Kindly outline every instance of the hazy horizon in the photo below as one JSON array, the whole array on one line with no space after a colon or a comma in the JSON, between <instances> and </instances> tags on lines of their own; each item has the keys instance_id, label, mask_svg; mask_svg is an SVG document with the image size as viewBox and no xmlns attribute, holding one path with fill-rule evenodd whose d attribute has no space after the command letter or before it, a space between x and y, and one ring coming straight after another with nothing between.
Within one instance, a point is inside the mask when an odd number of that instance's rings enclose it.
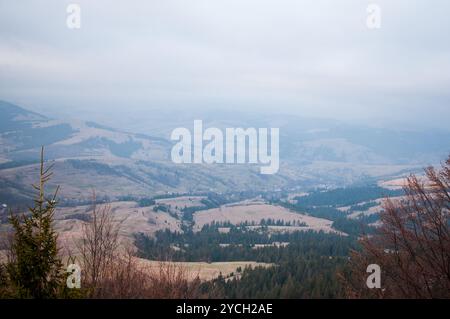
<instances>
[{"instance_id":1,"label":"hazy horizon","mask_svg":"<svg viewBox=\"0 0 450 319\"><path fill-rule=\"evenodd\" d=\"M0 2L0 98L35 111L75 118L101 120L103 114L106 123L133 113L137 116L160 110L175 111L179 113L202 110L211 115L215 110L292 114L303 117L327 118L373 125L393 126L410 124L417 127L448 129L450 74L450 45L442 32L450 29L447 13L450 3L436 0L431 6L427 1L376 1L382 10L381 29L369 30L366 25L368 2L352 0L340 1L277 1L274 7L274 1L193 1L187 6L181 1L148 2L142 1L109 3L103 0L91 1L77 1L81 8L81 29L70 30L66 25L68 0L48 5L50 1Z\"/></svg>"}]
</instances>

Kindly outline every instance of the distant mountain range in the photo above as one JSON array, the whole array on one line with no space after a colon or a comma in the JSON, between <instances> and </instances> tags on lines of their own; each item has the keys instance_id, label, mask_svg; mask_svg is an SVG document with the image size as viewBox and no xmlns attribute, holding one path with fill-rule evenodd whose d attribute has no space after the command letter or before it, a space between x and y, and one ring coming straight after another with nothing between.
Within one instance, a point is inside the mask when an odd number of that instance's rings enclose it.
<instances>
[{"instance_id":1,"label":"distant mountain range","mask_svg":"<svg viewBox=\"0 0 450 319\"><path fill-rule=\"evenodd\" d=\"M326 186L330 187L363 182L370 182L415 171L428 164L436 164L450 152L450 132L428 132L378 129L352 126L330 121L312 120L283 116L266 118L262 116L234 116L223 114L218 118L210 115L204 117L205 126L226 127L230 125L248 127L280 127L280 172L272 176L260 175L258 167L249 165L178 165L171 162L170 153L173 142L168 139L171 129L179 126L192 127L192 118L157 120L145 120L150 133L154 123L159 133L153 136L128 132L104 126L93 122L55 119L28 110L0 100L0 202L13 203L29 200L32 194L30 184L36 180L40 146L45 145L46 159L55 162L55 172L52 185L61 184L61 196L67 203L88 200L92 188L97 194L112 200L127 197L141 198L169 192L184 193L244 191L248 190L261 191Z\"/></svg>"}]
</instances>

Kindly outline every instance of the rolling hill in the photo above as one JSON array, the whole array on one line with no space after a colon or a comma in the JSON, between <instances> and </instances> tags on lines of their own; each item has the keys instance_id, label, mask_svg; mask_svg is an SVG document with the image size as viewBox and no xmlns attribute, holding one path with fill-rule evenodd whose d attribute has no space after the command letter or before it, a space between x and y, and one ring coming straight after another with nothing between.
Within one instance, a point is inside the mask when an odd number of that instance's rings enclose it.
<instances>
[{"instance_id":1,"label":"rolling hill","mask_svg":"<svg viewBox=\"0 0 450 319\"><path fill-rule=\"evenodd\" d=\"M396 131L346 126L335 122L289 118L281 116L268 119L258 116L251 118L242 116L237 124L228 114L222 114L219 120L205 115L205 126L226 127L233 124L245 127L280 127L280 169L278 174L269 176L259 174L258 166L246 165L182 165L171 163L170 152L173 143L163 134L153 136L116 129L88 121L55 119L28 110L8 102L0 101L0 202L10 204L20 203L28 200L32 197L30 184L36 180L40 146L45 145L46 159L54 163L55 175L50 186L61 185L62 203L69 205L82 204L90 199L92 189L96 190L98 198L112 201L130 197L141 198L170 193L230 192L243 191L272 191L282 189L298 189L324 186L332 187L395 177L420 169L425 165L437 163L450 149L450 134L441 132L418 132ZM174 122L167 117L166 121L142 118L142 122L147 122L150 133L153 122L159 132L169 129ZM177 119L177 126L184 124L187 128L193 125L186 119Z\"/></svg>"}]
</instances>

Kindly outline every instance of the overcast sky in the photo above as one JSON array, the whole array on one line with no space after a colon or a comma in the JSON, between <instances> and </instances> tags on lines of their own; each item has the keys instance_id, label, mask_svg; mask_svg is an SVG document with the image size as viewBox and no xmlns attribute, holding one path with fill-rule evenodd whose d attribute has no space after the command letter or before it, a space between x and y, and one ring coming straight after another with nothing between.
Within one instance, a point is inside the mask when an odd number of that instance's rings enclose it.
<instances>
[{"instance_id":1,"label":"overcast sky","mask_svg":"<svg viewBox=\"0 0 450 319\"><path fill-rule=\"evenodd\" d=\"M20 1L0 0L0 98L38 109L56 107L69 110L116 110L149 109L173 107L180 108L202 107L210 109L225 107L237 109L278 111L306 116L376 120L385 119L423 121L428 125L438 120L436 127L447 127L450 114L450 2L446 0L398 0L376 1L354 0L200 0L164 0L116 1L98 0L68 1L26 0ZM72 30L66 27L66 8L69 3L78 3L81 7L81 30ZM371 30L366 25L367 5L377 3L382 10L381 29Z\"/></svg>"}]
</instances>

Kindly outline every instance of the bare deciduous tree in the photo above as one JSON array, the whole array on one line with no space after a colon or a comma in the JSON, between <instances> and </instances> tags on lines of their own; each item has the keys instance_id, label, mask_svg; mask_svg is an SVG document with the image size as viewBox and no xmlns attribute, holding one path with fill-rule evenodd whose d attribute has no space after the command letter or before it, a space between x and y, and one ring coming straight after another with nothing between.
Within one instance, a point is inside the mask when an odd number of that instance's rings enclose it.
<instances>
[{"instance_id":1,"label":"bare deciduous tree","mask_svg":"<svg viewBox=\"0 0 450 319\"><path fill-rule=\"evenodd\" d=\"M83 286L91 288L94 298L99 294L102 288L101 284L108 275L112 264L116 256L119 245L119 240L118 236L119 230L119 225L113 220L113 216L110 212L110 206L106 205L99 208L95 203L95 194L94 192L91 220L83 225L83 231L81 241L78 245L78 249L81 257L83 276Z\"/></svg>"},{"instance_id":2,"label":"bare deciduous tree","mask_svg":"<svg viewBox=\"0 0 450 319\"><path fill-rule=\"evenodd\" d=\"M189 274L186 268L178 264L170 262L160 262L155 270L151 274L152 298L160 298L183 299L195 298L200 296L199 286L200 282L199 277L193 278L189 278Z\"/></svg>"},{"instance_id":3,"label":"bare deciduous tree","mask_svg":"<svg viewBox=\"0 0 450 319\"><path fill-rule=\"evenodd\" d=\"M351 273L345 276L350 297L411 298L450 298L450 156L439 171L431 167L425 169L425 179L421 179L412 174L406 181L405 196L402 200L387 199L384 204L384 210L381 214L381 226L376 235L364 237L361 241L362 250L352 254L351 261ZM382 289L368 289L366 285L366 267L370 264L377 264L381 267Z\"/></svg>"},{"instance_id":4,"label":"bare deciduous tree","mask_svg":"<svg viewBox=\"0 0 450 319\"><path fill-rule=\"evenodd\" d=\"M114 220L109 205L99 207L93 204L91 220L84 225L82 238L78 245L78 249L81 260L83 286L87 291L88 297L95 298L116 298L120 299L141 298L193 298L199 295L199 278L193 280L189 279L189 274L185 268L177 264L169 262L160 262L157 267L151 267L139 262L132 247L122 247L119 238L120 224ZM95 204L95 193L93 202Z\"/></svg>"}]
</instances>

